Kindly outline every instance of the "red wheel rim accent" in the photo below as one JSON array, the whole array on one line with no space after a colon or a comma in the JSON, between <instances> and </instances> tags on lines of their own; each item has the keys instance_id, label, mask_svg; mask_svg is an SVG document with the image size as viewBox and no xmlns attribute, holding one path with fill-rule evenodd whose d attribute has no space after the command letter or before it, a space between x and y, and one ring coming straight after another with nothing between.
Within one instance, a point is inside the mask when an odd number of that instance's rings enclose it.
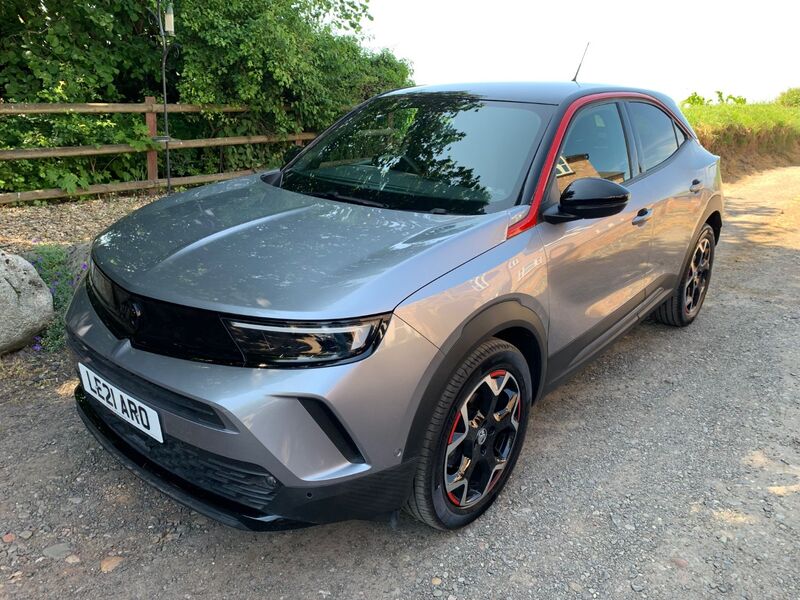
<instances>
[{"instance_id":1,"label":"red wheel rim accent","mask_svg":"<svg viewBox=\"0 0 800 600\"><path fill-rule=\"evenodd\" d=\"M454 416L452 425L447 438L447 447L449 448L456 436L459 422L464 421L465 430L464 435L468 435L470 431L472 421L466 422L469 417L462 414L462 410L466 410L462 404ZM517 394L521 394L515 379L506 369L497 369L487 374L475 390L464 402L469 402L473 395L481 385L487 385L486 381L490 379L494 380L509 377L517 388ZM490 479L485 485L484 492L481 493L479 499L484 497L495 487L502 475L505 469L501 469L492 474ZM464 505L459 498L454 492L460 488L456 487L452 491L444 490L447 497L454 506L461 508L472 504L478 500L469 501ZM518 424L521 420L523 399L519 396L513 412L514 412ZM445 465L445 482L447 479L447 468ZM448 450L445 459L446 462L450 451ZM506 381L503 381L503 388L504 390ZM470 486L469 481L463 485ZM494 410L493 404L490 410ZM499 398L499 391L496 398ZM467 491L464 491L463 498ZM479 424L475 427L481 427Z\"/></svg>"}]
</instances>

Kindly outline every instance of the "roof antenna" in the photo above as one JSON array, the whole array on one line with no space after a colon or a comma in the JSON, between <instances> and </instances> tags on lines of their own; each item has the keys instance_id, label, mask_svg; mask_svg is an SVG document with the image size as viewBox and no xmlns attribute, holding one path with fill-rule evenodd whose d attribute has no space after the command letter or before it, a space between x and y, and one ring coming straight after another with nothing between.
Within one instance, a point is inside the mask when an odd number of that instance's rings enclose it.
<instances>
[{"instance_id":1,"label":"roof antenna","mask_svg":"<svg viewBox=\"0 0 800 600\"><path fill-rule=\"evenodd\" d=\"M575 74L571 81L578 83L577 82L577 78L581 68L584 59L588 50L589 44L589 42L587 42L585 49L577 69Z\"/></svg>"}]
</instances>

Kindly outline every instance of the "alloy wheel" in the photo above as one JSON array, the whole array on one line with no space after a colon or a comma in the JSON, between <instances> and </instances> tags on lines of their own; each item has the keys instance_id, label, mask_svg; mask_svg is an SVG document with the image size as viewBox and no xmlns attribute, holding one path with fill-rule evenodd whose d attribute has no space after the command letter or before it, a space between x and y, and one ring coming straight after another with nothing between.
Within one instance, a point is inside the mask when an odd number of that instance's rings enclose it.
<instances>
[{"instance_id":1,"label":"alloy wheel","mask_svg":"<svg viewBox=\"0 0 800 600\"><path fill-rule=\"evenodd\" d=\"M450 429L444 459L443 475L446 494L451 503L462 509L475 505L489 494L506 468L517 438L520 422L522 404L519 383L508 370L500 369L487 374L461 404Z\"/></svg>"},{"instance_id":2,"label":"alloy wheel","mask_svg":"<svg viewBox=\"0 0 800 600\"><path fill-rule=\"evenodd\" d=\"M705 294L710 276L712 253L711 241L706 237L701 237L695 249L691 259L685 281L684 296L684 311L688 317L693 317L699 310Z\"/></svg>"}]
</instances>

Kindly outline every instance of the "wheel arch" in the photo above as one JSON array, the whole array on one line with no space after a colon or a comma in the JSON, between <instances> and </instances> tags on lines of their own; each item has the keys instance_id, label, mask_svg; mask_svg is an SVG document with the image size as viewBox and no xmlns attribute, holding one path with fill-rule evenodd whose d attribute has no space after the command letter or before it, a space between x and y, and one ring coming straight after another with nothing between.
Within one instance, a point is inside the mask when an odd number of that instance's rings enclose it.
<instances>
[{"instance_id":1,"label":"wheel arch","mask_svg":"<svg viewBox=\"0 0 800 600\"><path fill-rule=\"evenodd\" d=\"M532 377L532 389L535 393L538 388L539 383L544 374L538 372L541 367L543 359L542 354L542 349L538 340L531 329L518 325L512 325L494 333L493 337L503 340L515 346L524 356ZM534 402L538 396L534 395L533 400Z\"/></svg>"},{"instance_id":2,"label":"wheel arch","mask_svg":"<svg viewBox=\"0 0 800 600\"><path fill-rule=\"evenodd\" d=\"M415 392L415 396L420 399L407 437L403 455L405 460L417 456L421 447L425 431L435 407L436 399L441 396L453 373L473 349L489 338L496 337L515 345L524 356L531 372L531 381L527 382L532 392L532 400L537 399L541 394L546 371L546 329L538 314L515 298L498 301L472 315L448 337L441 347L438 359L432 363Z\"/></svg>"},{"instance_id":3,"label":"wheel arch","mask_svg":"<svg viewBox=\"0 0 800 600\"><path fill-rule=\"evenodd\" d=\"M718 245L720 239L722 224L722 218L721 214L719 210L714 210L708 216L705 221L705 223L710 225L714 231L715 241Z\"/></svg>"},{"instance_id":4,"label":"wheel arch","mask_svg":"<svg viewBox=\"0 0 800 600\"><path fill-rule=\"evenodd\" d=\"M686 248L683 260L681 264L681 270L677 273L679 281L687 265L696 243L704 226L707 224L711 226L714 232L715 240L715 245L718 243L721 232L722 224L723 200L721 193L718 193L710 198L702 214L702 218L698 220L697 224L691 238L690 244Z\"/></svg>"}]
</instances>

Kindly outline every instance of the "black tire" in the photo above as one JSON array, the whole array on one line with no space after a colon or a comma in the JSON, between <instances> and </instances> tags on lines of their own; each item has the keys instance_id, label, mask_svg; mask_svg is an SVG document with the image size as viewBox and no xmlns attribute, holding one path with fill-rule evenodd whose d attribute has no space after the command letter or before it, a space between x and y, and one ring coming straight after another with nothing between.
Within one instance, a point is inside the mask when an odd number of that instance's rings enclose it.
<instances>
[{"instance_id":1,"label":"black tire","mask_svg":"<svg viewBox=\"0 0 800 600\"><path fill-rule=\"evenodd\" d=\"M516 346L492 337L472 351L453 374L435 408L429 425L425 433L411 495L404 509L418 520L435 528L449 530L463 527L477 518L490 506L504 486L513 469L524 441L531 401L532 380L526 360ZM454 476L467 483L448 494L445 488L449 460L456 458L452 445L463 454L458 464L463 468L467 448L472 448L474 465L467 476L459 469ZM481 402L488 402L487 416L479 422L479 412L469 421L465 417L470 406L476 407ZM471 497L480 498L470 501L467 497L471 487L471 475L477 481ZM457 434L464 442L451 443L458 427L463 427L464 431ZM462 496L464 506L457 505L456 492ZM494 471L501 463L506 466L499 472ZM483 495L474 496L481 488ZM486 484L481 486L484 475ZM514 404L515 389L517 398ZM472 441L466 441L472 435Z\"/></svg>"},{"instance_id":2,"label":"black tire","mask_svg":"<svg viewBox=\"0 0 800 600\"><path fill-rule=\"evenodd\" d=\"M653 312L653 318L664 324L679 327L685 327L692 323L699 313L708 290L713 266L716 240L711 225L705 224L695 242L693 251L683 270L681 280L671 296ZM698 253L707 255L707 263L698 283L697 267L696 262ZM704 254L703 248L708 248Z\"/></svg>"}]
</instances>

